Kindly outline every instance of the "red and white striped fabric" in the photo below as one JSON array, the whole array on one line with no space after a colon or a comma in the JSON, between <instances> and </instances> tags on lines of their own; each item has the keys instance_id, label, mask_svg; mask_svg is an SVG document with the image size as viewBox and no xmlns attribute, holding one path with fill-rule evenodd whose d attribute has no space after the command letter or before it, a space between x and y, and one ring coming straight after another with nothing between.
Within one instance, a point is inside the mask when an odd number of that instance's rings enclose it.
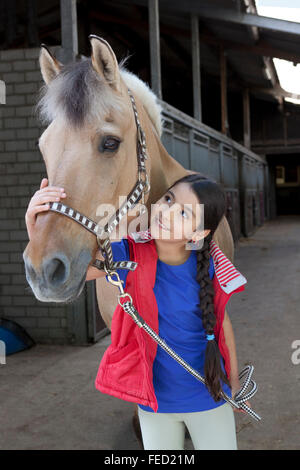
<instances>
[{"instance_id":1,"label":"red and white striped fabric","mask_svg":"<svg viewBox=\"0 0 300 470\"><path fill-rule=\"evenodd\" d=\"M216 276L222 289L228 294L247 282L246 278L241 274L224 254L215 242L211 240L210 247L210 254L213 259L215 271Z\"/></svg>"},{"instance_id":2,"label":"red and white striped fabric","mask_svg":"<svg viewBox=\"0 0 300 470\"><path fill-rule=\"evenodd\" d=\"M213 258L215 273L217 279L223 291L228 294L230 293L247 282L246 278L238 271L228 258L227 258L214 241L211 241L210 246L210 254ZM144 243L152 239L151 234L149 229L145 231L133 232L129 235L138 243Z\"/></svg>"},{"instance_id":3,"label":"red and white striped fabric","mask_svg":"<svg viewBox=\"0 0 300 470\"><path fill-rule=\"evenodd\" d=\"M145 231L134 232L130 233L130 235L134 240L134 241L138 243L142 243L147 242L147 241L152 239L152 237L149 229Z\"/></svg>"}]
</instances>

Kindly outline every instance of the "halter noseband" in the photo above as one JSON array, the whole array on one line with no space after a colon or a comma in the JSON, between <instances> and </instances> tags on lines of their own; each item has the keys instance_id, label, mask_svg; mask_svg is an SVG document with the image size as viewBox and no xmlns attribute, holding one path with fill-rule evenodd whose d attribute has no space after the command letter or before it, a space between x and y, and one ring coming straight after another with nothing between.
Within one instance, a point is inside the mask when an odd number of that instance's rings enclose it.
<instances>
[{"instance_id":1,"label":"halter noseband","mask_svg":"<svg viewBox=\"0 0 300 470\"><path fill-rule=\"evenodd\" d=\"M133 188L130 192L125 201L110 219L104 227L100 226L88 217L66 205L59 202L49 202L49 210L65 215L78 223L97 237L97 241L100 249L105 258L104 262L97 259L91 264L101 270L127 269L132 270L136 269L137 263L129 261L113 262L113 256L109 236L113 231L125 214L136 205L138 201L142 198L142 204L144 204L144 195L150 192L150 184L148 178L145 162L147 158L145 134L141 126L134 98L129 88L128 93L130 97L134 113L137 130L137 152L138 178Z\"/></svg>"}]
</instances>

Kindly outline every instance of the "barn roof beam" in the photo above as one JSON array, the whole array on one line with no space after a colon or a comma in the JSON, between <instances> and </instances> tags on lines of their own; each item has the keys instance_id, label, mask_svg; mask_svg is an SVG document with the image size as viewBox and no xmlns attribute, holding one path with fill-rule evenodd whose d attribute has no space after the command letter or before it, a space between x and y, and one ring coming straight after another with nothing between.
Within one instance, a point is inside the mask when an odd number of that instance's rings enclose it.
<instances>
[{"instance_id":1,"label":"barn roof beam","mask_svg":"<svg viewBox=\"0 0 300 470\"><path fill-rule=\"evenodd\" d=\"M300 94L292 93L285 90L279 85L278 84L275 88L271 88L269 89L261 87L253 87L250 89L254 92L260 92L265 94L269 94L278 97L279 95L285 97L300 100Z\"/></svg>"},{"instance_id":2,"label":"barn roof beam","mask_svg":"<svg viewBox=\"0 0 300 470\"><path fill-rule=\"evenodd\" d=\"M272 60L270 57L262 56L263 68L263 73L267 75L267 77L272 83L273 88L279 84L279 79L277 74L276 69ZM237 11L241 12L241 5L244 8L243 13L248 12L257 15L257 10L255 0L241 0L243 1L237 0L237 5L239 5ZM260 39L260 32L258 27L254 26L247 26L248 35L251 39L253 44L257 43ZM283 101L282 97L280 99L280 105Z\"/></svg>"},{"instance_id":3,"label":"barn roof beam","mask_svg":"<svg viewBox=\"0 0 300 470\"><path fill-rule=\"evenodd\" d=\"M239 1L241 0L236 0L236 10L239 12L247 12L257 14L256 6L254 0L245 0ZM253 42L257 42L259 39L259 31L257 27L255 26L247 26L247 30L250 37L253 41Z\"/></svg>"},{"instance_id":4,"label":"barn roof beam","mask_svg":"<svg viewBox=\"0 0 300 470\"><path fill-rule=\"evenodd\" d=\"M222 43L227 50L235 50L261 56L274 57L290 61L294 63L300 63L300 53L295 52L291 52L276 48L271 45L266 41L260 39L259 42L254 45L249 45L238 42L232 41L225 39L218 38L210 33L207 29L202 29L200 35L200 39L205 43L219 45Z\"/></svg>"},{"instance_id":5,"label":"barn roof beam","mask_svg":"<svg viewBox=\"0 0 300 470\"><path fill-rule=\"evenodd\" d=\"M237 11L234 9L228 9L216 6L211 7L203 5L199 2L195 2L194 0L186 0L183 2L180 0L173 0L172 5L173 9L179 11L183 11L197 14L201 18L211 19L247 26L255 26L262 29L275 31L290 34L300 35L300 23L284 20L266 17L252 13L245 13ZM162 2L163 5L166 2Z\"/></svg>"},{"instance_id":6,"label":"barn roof beam","mask_svg":"<svg viewBox=\"0 0 300 470\"><path fill-rule=\"evenodd\" d=\"M241 44L241 43L237 41L218 38L209 31L201 26L200 35L200 41L209 44L214 44L219 46L223 43L225 49L238 50L254 55L273 57L284 59L296 63L300 62L300 51L291 52L271 45L266 41L261 39L254 45ZM102 11L100 12L93 10L93 15L97 15L97 18L104 22L113 22L117 24L127 25L141 31L148 29L148 22L140 20L136 23L131 19L116 16L105 13ZM190 38L190 31L180 27L171 26L161 21L159 26L161 33L169 34L175 37L180 36Z\"/></svg>"}]
</instances>

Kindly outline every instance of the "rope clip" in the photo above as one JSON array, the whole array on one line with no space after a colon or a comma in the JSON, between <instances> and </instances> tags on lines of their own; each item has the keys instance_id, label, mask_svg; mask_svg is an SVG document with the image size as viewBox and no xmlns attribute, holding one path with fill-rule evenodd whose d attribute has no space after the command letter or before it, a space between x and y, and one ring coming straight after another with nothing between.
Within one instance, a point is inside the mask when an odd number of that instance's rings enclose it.
<instances>
[{"instance_id":1,"label":"rope clip","mask_svg":"<svg viewBox=\"0 0 300 470\"><path fill-rule=\"evenodd\" d=\"M104 267L105 271L107 274L107 280L112 284L118 287L122 295L124 295L123 281L120 279L119 274L115 271L108 271L108 270L105 265ZM112 276L114 276L114 274L117 278L117 280L113 279Z\"/></svg>"}]
</instances>

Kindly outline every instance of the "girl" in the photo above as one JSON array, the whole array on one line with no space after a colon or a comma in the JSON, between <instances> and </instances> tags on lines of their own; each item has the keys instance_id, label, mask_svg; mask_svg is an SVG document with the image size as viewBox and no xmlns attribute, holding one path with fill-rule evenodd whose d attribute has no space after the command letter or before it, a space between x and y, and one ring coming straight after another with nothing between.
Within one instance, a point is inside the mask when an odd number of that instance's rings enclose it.
<instances>
[{"instance_id":1,"label":"girl","mask_svg":"<svg viewBox=\"0 0 300 470\"><path fill-rule=\"evenodd\" d=\"M114 261L133 260L140 254L141 258L134 273L119 269L118 274L124 282L125 292L131 293L134 304L141 315L177 353L205 377L207 386L199 382L161 349L133 321L119 305L114 313L111 327L112 343L103 356L96 379L96 388L103 392L137 403L144 448L148 450L184 449L185 425L188 429L195 449L237 449L236 435L233 409L221 396L222 390L228 395L233 397L240 387L234 336L230 320L225 309L225 302L216 302L216 289L221 292L216 278L214 262L210 252L212 237L226 211L225 194L218 184L196 173L188 175L176 181L157 203L151 213L150 232L150 241L144 240L140 245L130 237L112 243ZM42 204L60 197L60 188L47 188L46 179L30 204L25 218L28 230L33 230L35 214L45 208ZM96 279L107 274L89 265L86 280ZM200 230L197 215L198 204L204 204L204 222ZM199 249L186 250L186 242ZM239 286L230 293L242 291L244 286ZM138 283L140 278L145 281L142 287ZM178 233L178 226L182 227L182 235ZM99 251L97 259L104 259ZM222 346L223 358L218 346ZM218 330L218 341L214 334Z\"/></svg>"}]
</instances>

